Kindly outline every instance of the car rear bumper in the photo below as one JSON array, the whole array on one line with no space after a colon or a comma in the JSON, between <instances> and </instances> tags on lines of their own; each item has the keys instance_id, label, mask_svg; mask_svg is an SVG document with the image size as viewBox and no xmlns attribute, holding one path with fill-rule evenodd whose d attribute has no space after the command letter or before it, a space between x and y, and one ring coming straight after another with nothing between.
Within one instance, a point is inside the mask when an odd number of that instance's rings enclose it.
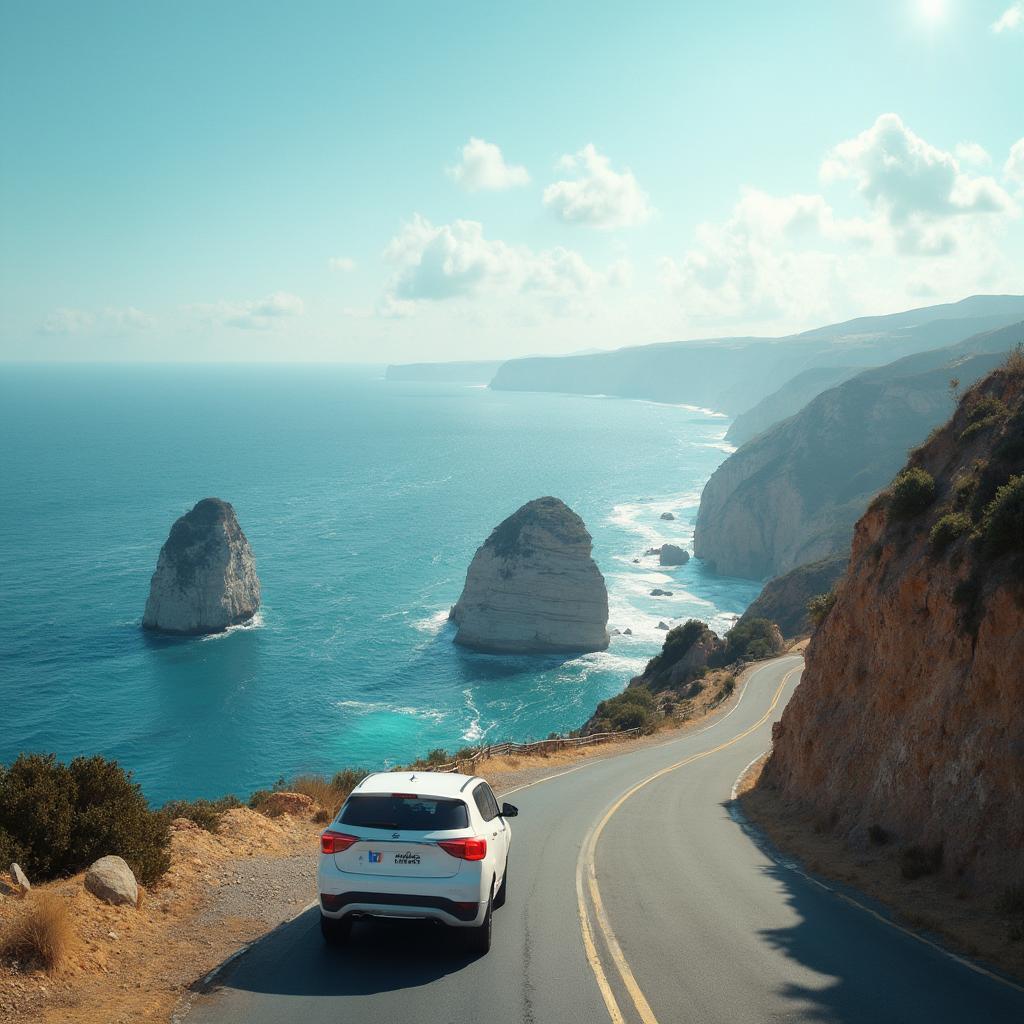
<instances>
[{"instance_id":1,"label":"car rear bumper","mask_svg":"<svg viewBox=\"0 0 1024 1024\"><path fill-rule=\"evenodd\" d=\"M477 924L484 910L479 902L457 901L437 896L395 893L379 893L364 891L351 891L343 894L320 893L321 912L327 917L336 918L354 914L361 915L412 918L431 918L455 926L467 926Z\"/></svg>"},{"instance_id":2,"label":"car rear bumper","mask_svg":"<svg viewBox=\"0 0 1024 1024\"><path fill-rule=\"evenodd\" d=\"M472 862L462 863L458 872L450 877L403 878L391 875L371 876L365 873L346 872L338 869L331 858L322 855L318 873L318 888L321 913L326 917L337 919L350 915L431 919L456 927L479 925L485 915L487 899L490 893L490 873L485 879L482 865Z\"/></svg>"}]
</instances>

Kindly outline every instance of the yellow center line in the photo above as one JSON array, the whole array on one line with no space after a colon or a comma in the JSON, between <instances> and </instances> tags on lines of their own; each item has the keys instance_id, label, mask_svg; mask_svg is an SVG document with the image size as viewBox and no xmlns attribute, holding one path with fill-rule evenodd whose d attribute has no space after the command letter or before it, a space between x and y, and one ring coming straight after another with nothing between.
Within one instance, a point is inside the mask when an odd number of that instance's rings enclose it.
<instances>
[{"instance_id":1,"label":"yellow center line","mask_svg":"<svg viewBox=\"0 0 1024 1024\"><path fill-rule=\"evenodd\" d=\"M585 898L583 879L586 875L586 887L594 907L597 927L603 936L611 957L634 1004L643 1024L658 1024L657 1019L638 984L613 931L602 900L596 877L596 845L606 825L621 806L641 789L662 776L733 746L759 729L772 715L790 678L802 667L797 665L783 677L766 712L752 725L732 738L712 748L689 756L652 774L625 792L608 810L585 840L577 866L576 881L579 914L584 948L613 1024L622 1024L624 1019L597 953Z\"/></svg>"}]
</instances>

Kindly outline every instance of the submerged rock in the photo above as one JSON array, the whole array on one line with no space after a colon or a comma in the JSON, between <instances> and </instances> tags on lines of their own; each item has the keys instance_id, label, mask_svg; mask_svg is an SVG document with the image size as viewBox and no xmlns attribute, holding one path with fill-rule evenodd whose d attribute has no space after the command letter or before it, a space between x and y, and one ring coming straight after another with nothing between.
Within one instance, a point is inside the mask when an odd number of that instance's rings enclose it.
<instances>
[{"instance_id":1,"label":"submerged rock","mask_svg":"<svg viewBox=\"0 0 1024 1024\"><path fill-rule=\"evenodd\" d=\"M670 511L666 511L661 514L660 519L667 521L674 521L676 516Z\"/></svg>"},{"instance_id":2,"label":"submerged rock","mask_svg":"<svg viewBox=\"0 0 1024 1024\"><path fill-rule=\"evenodd\" d=\"M175 522L160 552L143 618L143 628L174 634L199 635L219 632L250 620L258 610L260 602L260 586L251 549L230 504L216 498L205 498Z\"/></svg>"},{"instance_id":3,"label":"submerged rock","mask_svg":"<svg viewBox=\"0 0 1024 1024\"><path fill-rule=\"evenodd\" d=\"M464 590L449 616L458 626L455 642L476 650L493 653L563 653L605 650L608 646L608 598L604 578L591 556L592 540L581 518L556 497L543 497L528 503L500 524L477 551L468 570Z\"/></svg>"}]
</instances>

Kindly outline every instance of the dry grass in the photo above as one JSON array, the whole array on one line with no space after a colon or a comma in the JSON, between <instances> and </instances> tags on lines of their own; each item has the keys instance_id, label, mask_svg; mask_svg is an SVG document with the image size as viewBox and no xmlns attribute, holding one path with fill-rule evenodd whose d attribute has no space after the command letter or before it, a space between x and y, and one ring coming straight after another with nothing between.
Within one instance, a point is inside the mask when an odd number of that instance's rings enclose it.
<instances>
[{"instance_id":1,"label":"dry grass","mask_svg":"<svg viewBox=\"0 0 1024 1024\"><path fill-rule=\"evenodd\" d=\"M7 926L0 937L0 958L17 960L25 964L41 966L51 972L59 967L66 957L74 940L74 931L67 903L53 892L42 892L29 897L23 910Z\"/></svg>"},{"instance_id":2,"label":"dry grass","mask_svg":"<svg viewBox=\"0 0 1024 1024\"><path fill-rule=\"evenodd\" d=\"M322 776L311 774L297 776L288 786L289 791L299 793L310 797L318 807L330 813L332 818L340 808L347 794L343 794L341 789L334 786L331 781Z\"/></svg>"}]
</instances>

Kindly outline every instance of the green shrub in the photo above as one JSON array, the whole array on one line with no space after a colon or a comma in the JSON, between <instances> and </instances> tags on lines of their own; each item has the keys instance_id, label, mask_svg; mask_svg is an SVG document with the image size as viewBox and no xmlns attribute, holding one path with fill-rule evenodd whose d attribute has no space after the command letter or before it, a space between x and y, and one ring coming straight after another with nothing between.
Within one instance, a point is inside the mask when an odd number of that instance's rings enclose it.
<instances>
[{"instance_id":1,"label":"green shrub","mask_svg":"<svg viewBox=\"0 0 1024 1024\"><path fill-rule=\"evenodd\" d=\"M1017 343L1010 352L1002 368L1006 373L1015 378L1024 378L1024 341Z\"/></svg>"},{"instance_id":2,"label":"green shrub","mask_svg":"<svg viewBox=\"0 0 1024 1024\"><path fill-rule=\"evenodd\" d=\"M935 498L935 482L932 476L923 469L916 467L901 471L895 479L890 489L889 508L892 513L903 518L914 516L925 510Z\"/></svg>"},{"instance_id":3,"label":"green shrub","mask_svg":"<svg viewBox=\"0 0 1024 1024\"><path fill-rule=\"evenodd\" d=\"M979 534L987 549L994 554L1024 550L1024 475L1013 476L1002 486L998 488L992 501L985 507L979 529Z\"/></svg>"},{"instance_id":4,"label":"green shrub","mask_svg":"<svg viewBox=\"0 0 1024 1024\"><path fill-rule=\"evenodd\" d=\"M644 686L628 687L625 691L599 703L596 712L596 731L621 731L638 728L648 731L653 730L659 718L657 700L648 688Z\"/></svg>"},{"instance_id":5,"label":"green shrub","mask_svg":"<svg viewBox=\"0 0 1024 1024\"><path fill-rule=\"evenodd\" d=\"M967 416L968 424L960 435L960 440L965 441L982 432L1000 424L1007 418L1009 411L1005 403L992 396L985 396L974 403L968 411Z\"/></svg>"},{"instance_id":6,"label":"green shrub","mask_svg":"<svg viewBox=\"0 0 1024 1024\"><path fill-rule=\"evenodd\" d=\"M957 508L965 508L969 506L978 487L978 478L970 474L961 474L956 477L953 483L954 502Z\"/></svg>"},{"instance_id":7,"label":"green shrub","mask_svg":"<svg viewBox=\"0 0 1024 1024\"><path fill-rule=\"evenodd\" d=\"M670 629L666 635L661 653L650 660L645 669L645 675L666 671L684 657L708 627L701 620L691 619L683 624Z\"/></svg>"},{"instance_id":8,"label":"green shrub","mask_svg":"<svg viewBox=\"0 0 1024 1024\"><path fill-rule=\"evenodd\" d=\"M757 660L770 657L780 651L782 647L777 629L771 621L765 618L756 618L744 622L740 622L730 630L726 637L726 647L725 658L727 664L742 660Z\"/></svg>"},{"instance_id":9,"label":"green shrub","mask_svg":"<svg viewBox=\"0 0 1024 1024\"><path fill-rule=\"evenodd\" d=\"M959 511L942 516L932 527L929 537L932 550L938 553L943 551L958 538L969 531L972 526L971 518L966 514Z\"/></svg>"},{"instance_id":10,"label":"green shrub","mask_svg":"<svg viewBox=\"0 0 1024 1024\"><path fill-rule=\"evenodd\" d=\"M891 837L890 833L882 826L878 824L872 824L868 830L868 837L872 844L878 846L886 845L890 841Z\"/></svg>"},{"instance_id":11,"label":"green shrub","mask_svg":"<svg viewBox=\"0 0 1024 1024\"><path fill-rule=\"evenodd\" d=\"M836 590L832 589L825 593L816 595L807 602L806 609L809 617L815 626L820 625L834 605L837 597Z\"/></svg>"},{"instance_id":12,"label":"green shrub","mask_svg":"<svg viewBox=\"0 0 1024 1024\"><path fill-rule=\"evenodd\" d=\"M58 762L55 755L23 754L8 768L0 772L0 828L20 851L22 865L30 877L46 880L81 871L100 856L119 855L127 861L140 881L147 884L160 876L169 866L167 817L150 810L137 784L117 763L98 756L76 758L68 764Z\"/></svg>"},{"instance_id":13,"label":"green shrub","mask_svg":"<svg viewBox=\"0 0 1024 1024\"><path fill-rule=\"evenodd\" d=\"M199 799L192 801L181 800L168 802L161 808L161 812L169 821L178 818L184 818L193 822L208 832L215 833L219 831L221 815L226 811L243 805L236 797L229 795L216 800Z\"/></svg>"}]
</instances>

